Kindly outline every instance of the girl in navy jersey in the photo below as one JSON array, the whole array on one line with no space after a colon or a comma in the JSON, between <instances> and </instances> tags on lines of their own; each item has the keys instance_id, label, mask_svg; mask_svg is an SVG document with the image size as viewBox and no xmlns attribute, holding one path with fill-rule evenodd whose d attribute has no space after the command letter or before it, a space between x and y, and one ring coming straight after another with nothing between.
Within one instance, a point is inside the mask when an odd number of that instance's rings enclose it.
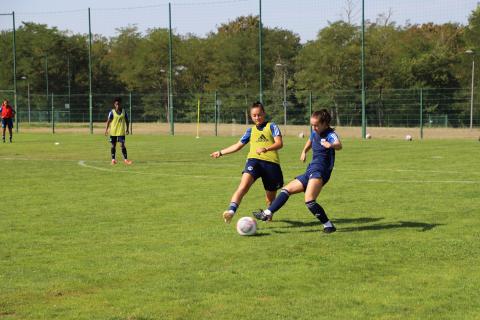
<instances>
[{"instance_id":1,"label":"girl in navy jersey","mask_svg":"<svg viewBox=\"0 0 480 320\"><path fill-rule=\"evenodd\" d=\"M271 221L273 214L281 208L287 201L290 195L301 192L305 192L305 204L315 217L321 221L324 227L324 232L329 233L335 232L336 229L329 219L321 205L315 202L323 187L329 180L334 166L335 158L335 150L342 150L342 145L336 133L330 126L331 116L326 109L322 109L313 113L310 118L310 122L312 129L312 133L309 139L306 143L301 153L300 160L304 162L308 151L312 148L312 160L305 173L298 176L284 187L276 198L266 210L260 210L253 213L257 219L265 221Z\"/></svg>"}]
</instances>

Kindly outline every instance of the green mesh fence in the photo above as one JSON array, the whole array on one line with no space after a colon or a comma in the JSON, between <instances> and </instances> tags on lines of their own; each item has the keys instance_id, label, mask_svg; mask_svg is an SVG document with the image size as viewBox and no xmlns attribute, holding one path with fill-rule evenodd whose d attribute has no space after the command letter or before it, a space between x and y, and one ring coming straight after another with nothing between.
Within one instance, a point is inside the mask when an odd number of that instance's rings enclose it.
<instances>
[{"instance_id":1,"label":"green mesh fence","mask_svg":"<svg viewBox=\"0 0 480 320\"><path fill-rule=\"evenodd\" d=\"M197 121L197 107L200 100L200 123L248 123L248 109L252 102L262 99L266 106L270 119L280 124L306 125L311 110L326 108L331 111L336 126L362 126L362 108L365 112L364 124L371 127L476 127L480 125L477 86L474 64L480 48L480 6L473 0L408 2L361 0L331 1L215 0L204 2L172 1L170 11L167 3L138 6L97 7L87 8L59 5L49 11L34 7L16 11L17 67L14 76L12 46L12 15L8 12L0 18L0 43L3 49L0 69L0 95L13 100L15 78L19 123L49 126L52 119L60 123L104 122L115 96L120 96L133 122L190 123ZM362 61L362 24L364 28L364 57ZM365 85L365 102L362 101L362 78ZM362 62L366 72L361 74ZM89 98L91 86L92 105Z\"/></svg>"},{"instance_id":2,"label":"green mesh fence","mask_svg":"<svg viewBox=\"0 0 480 320\"><path fill-rule=\"evenodd\" d=\"M424 126L461 128L469 126L470 116L470 89L408 89L392 90L367 91L367 124L371 127L419 127L421 106ZM193 93L175 94L174 121L181 123L193 123L197 121L197 107L200 100L200 123L214 123L217 114L219 123L249 123L248 112L250 106L258 97L254 95L218 91L215 98L215 93ZM105 122L115 97L121 97L123 108L129 112L133 122L155 122L164 123L168 122L168 105L166 95L154 94L126 93L122 94L94 94L93 99L93 122ZM361 126L361 94L359 90L343 90L322 94L312 92L311 109L327 108L332 113L334 126ZM303 125L308 123L310 108L310 91L289 92L286 108L284 108L283 97L270 91L266 91L264 100L269 118L279 124L284 124L286 111L286 125ZM53 103L56 122L85 123L89 122L88 95L84 94L62 95L53 93ZM51 119L52 105L52 93L47 100L46 95L30 94L30 99L21 93L18 97L19 111L18 115L20 123L49 123ZM474 113L474 125L480 123L479 113ZM476 100L475 108L479 105Z\"/></svg>"}]
</instances>

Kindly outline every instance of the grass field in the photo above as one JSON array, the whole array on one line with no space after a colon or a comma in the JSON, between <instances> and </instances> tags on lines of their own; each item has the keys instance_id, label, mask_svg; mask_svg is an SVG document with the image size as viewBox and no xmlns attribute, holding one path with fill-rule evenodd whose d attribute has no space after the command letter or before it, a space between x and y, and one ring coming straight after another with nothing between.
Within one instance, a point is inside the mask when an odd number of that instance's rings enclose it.
<instances>
[{"instance_id":1,"label":"grass field","mask_svg":"<svg viewBox=\"0 0 480 320\"><path fill-rule=\"evenodd\" d=\"M209 159L209 153L237 141L235 137L209 137L203 138L136 135L127 138L127 148L134 165L128 167L121 163L114 167L109 164L109 146L105 137L74 134L18 134L13 144L0 144L0 161L2 173L2 204L0 208L0 319L106 319L110 320L191 319L480 319L480 143L475 140L437 140L408 142L400 140L343 140L344 149L337 154L336 167L329 183L318 198L339 230L333 235L322 234L320 225L305 207L302 195L293 196L271 224L260 223L257 237L240 237L235 230L235 225L224 225L221 215L238 183L247 150L215 160ZM286 182L306 167L297 159L305 140L287 136L281 158ZM245 198L235 220L264 205L263 187L258 182Z\"/></svg>"}]
</instances>

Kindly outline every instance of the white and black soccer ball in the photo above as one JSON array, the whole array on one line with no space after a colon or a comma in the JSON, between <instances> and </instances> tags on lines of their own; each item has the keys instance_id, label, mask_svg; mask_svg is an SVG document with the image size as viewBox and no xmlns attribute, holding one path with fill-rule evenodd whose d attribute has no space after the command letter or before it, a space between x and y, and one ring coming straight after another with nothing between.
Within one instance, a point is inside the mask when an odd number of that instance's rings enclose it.
<instances>
[{"instance_id":1,"label":"white and black soccer ball","mask_svg":"<svg viewBox=\"0 0 480 320\"><path fill-rule=\"evenodd\" d=\"M301 131L298 135L299 138L304 138L304 133L302 132Z\"/></svg>"},{"instance_id":2,"label":"white and black soccer ball","mask_svg":"<svg viewBox=\"0 0 480 320\"><path fill-rule=\"evenodd\" d=\"M369 133L367 133L365 137L367 139L371 139L372 137L373 136Z\"/></svg>"},{"instance_id":3,"label":"white and black soccer ball","mask_svg":"<svg viewBox=\"0 0 480 320\"><path fill-rule=\"evenodd\" d=\"M412 141L413 139L414 138L410 135L408 133L405 137L405 140L408 141Z\"/></svg>"},{"instance_id":4,"label":"white and black soccer ball","mask_svg":"<svg viewBox=\"0 0 480 320\"><path fill-rule=\"evenodd\" d=\"M243 236L250 236L256 234L257 224L256 220L250 217L242 217L242 218L238 220L236 227L239 234Z\"/></svg>"}]
</instances>

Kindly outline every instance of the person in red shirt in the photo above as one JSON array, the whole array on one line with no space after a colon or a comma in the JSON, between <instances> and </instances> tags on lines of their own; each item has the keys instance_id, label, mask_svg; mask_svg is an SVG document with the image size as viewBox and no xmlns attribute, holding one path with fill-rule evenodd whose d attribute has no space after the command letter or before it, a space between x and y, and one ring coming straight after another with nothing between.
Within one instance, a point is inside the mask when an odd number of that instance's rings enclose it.
<instances>
[{"instance_id":1,"label":"person in red shirt","mask_svg":"<svg viewBox=\"0 0 480 320\"><path fill-rule=\"evenodd\" d=\"M5 99L4 100L1 107L0 108L1 119L2 131L2 139L5 144L5 132L7 127L8 127L9 133L9 138L10 144L12 141L12 136L13 120L15 113L15 112L12 107L8 104L9 100Z\"/></svg>"}]
</instances>

